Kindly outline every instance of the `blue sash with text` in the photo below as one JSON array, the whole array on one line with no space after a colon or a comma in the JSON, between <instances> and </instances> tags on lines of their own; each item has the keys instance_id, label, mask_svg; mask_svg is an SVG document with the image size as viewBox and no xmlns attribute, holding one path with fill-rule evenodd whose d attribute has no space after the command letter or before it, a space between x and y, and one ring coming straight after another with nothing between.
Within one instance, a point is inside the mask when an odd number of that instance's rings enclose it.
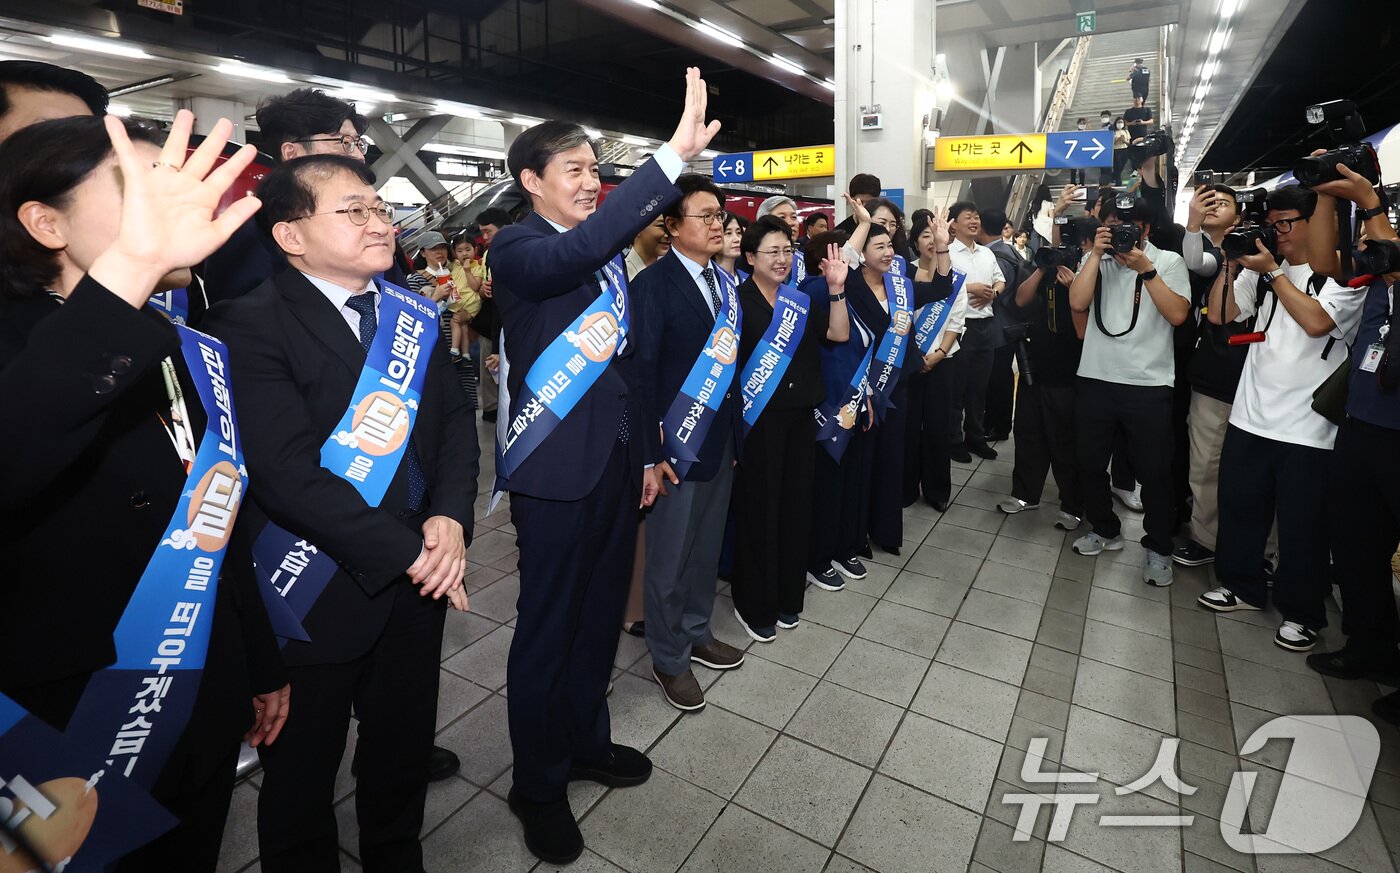
<instances>
[{"instance_id":1,"label":"blue sash with text","mask_svg":"<svg viewBox=\"0 0 1400 873\"><path fill-rule=\"evenodd\" d=\"M946 298L924 305L915 318L915 344L921 354L926 356L931 352L938 341L953 310L956 299L961 292L967 276L961 271L954 269L951 273L953 290Z\"/></svg>"},{"instance_id":2,"label":"blue sash with text","mask_svg":"<svg viewBox=\"0 0 1400 873\"><path fill-rule=\"evenodd\" d=\"M790 274L790 283L794 286L799 286L807 277L807 273L804 256L802 251L799 247L794 253L793 258L793 265Z\"/></svg>"},{"instance_id":3,"label":"blue sash with text","mask_svg":"<svg viewBox=\"0 0 1400 873\"><path fill-rule=\"evenodd\" d=\"M742 406L743 434L745 438L757 422L779 386L804 335L810 308L810 296L791 285L782 285L777 292L773 317L768 328L744 366L740 378Z\"/></svg>"},{"instance_id":4,"label":"blue sash with text","mask_svg":"<svg viewBox=\"0 0 1400 873\"><path fill-rule=\"evenodd\" d=\"M913 326L912 297L911 281L902 273L893 268L884 274L884 285L890 312L890 323L871 359L869 382L877 415L881 416L890 407L892 394L899 381L907 352L907 338Z\"/></svg>"},{"instance_id":5,"label":"blue sash with text","mask_svg":"<svg viewBox=\"0 0 1400 873\"><path fill-rule=\"evenodd\" d=\"M352 484L369 506L379 506L408 449L423 390L431 350L439 335L437 308L425 299L387 282L380 282L379 324L347 409L320 451L321 466ZM253 548L255 566L274 631L281 639L309 640L301 623L337 571L337 562L304 538L270 522L258 535Z\"/></svg>"},{"instance_id":6,"label":"blue sash with text","mask_svg":"<svg viewBox=\"0 0 1400 873\"><path fill-rule=\"evenodd\" d=\"M737 284L725 271L716 268L714 272L722 292L720 309L711 335L688 374L679 393L671 404L662 421L662 446L679 478L684 479L689 469L698 459L699 447L703 446L714 419L733 381L736 369L742 313L737 297Z\"/></svg>"},{"instance_id":7,"label":"blue sash with text","mask_svg":"<svg viewBox=\"0 0 1400 873\"><path fill-rule=\"evenodd\" d=\"M500 441L499 478L505 480L547 439L612 362L614 356L624 345L629 328L628 288L622 257L618 255L602 268L602 292L539 356L526 374L519 400L512 404L517 409Z\"/></svg>"},{"instance_id":8,"label":"blue sash with text","mask_svg":"<svg viewBox=\"0 0 1400 873\"><path fill-rule=\"evenodd\" d=\"M178 288L172 290L154 293L148 301L148 305L159 311L173 322L182 325L188 324L189 314L189 293L187 288Z\"/></svg>"},{"instance_id":9,"label":"blue sash with text","mask_svg":"<svg viewBox=\"0 0 1400 873\"><path fill-rule=\"evenodd\" d=\"M829 397L813 411L818 429L816 438L835 461L840 462L857 424L869 390L869 374L874 348L873 342L851 375L841 396L833 399ZM858 321L853 312L851 316L853 322ZM857 333L853 323L852 334Z\"/></svg>"}]
</instances>

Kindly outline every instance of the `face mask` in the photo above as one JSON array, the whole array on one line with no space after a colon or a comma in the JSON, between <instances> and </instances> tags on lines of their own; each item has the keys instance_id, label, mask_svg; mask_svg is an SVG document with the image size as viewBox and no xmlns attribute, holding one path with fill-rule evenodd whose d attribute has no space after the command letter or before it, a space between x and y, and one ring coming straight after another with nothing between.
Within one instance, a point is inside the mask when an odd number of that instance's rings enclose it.
<instances>
[{"instance_id":1,"label":"face mask","mask_svg":"<svg viewBox=\"0 0 1400 873\"><path fill-rule=\"evenodd\" d=\"M1125 128L1125 123L1123 122L1118 122L1116 126L1120 130Z\"/></svg>"},{"instance_id":2,"label":"face mask","mask_svg":"<svg viewBox=\"0 0 1400 873\"><path fill-rule=\"evenodd\" d=\"M1078 130L1082 130L1081 131L1086 129L1086 124L1080 122L1077 126Z\"/></svg>"},{"instance_id":3,"label":"face mask","mask_svg":"<svg viewBox=\"0 0 1400 873\"><path fill-rule=\"evenodd\" d=\"M1107 125L1110 121L1110 116L1101 116L1101 124Z\"/></svg>"}]
</instances>

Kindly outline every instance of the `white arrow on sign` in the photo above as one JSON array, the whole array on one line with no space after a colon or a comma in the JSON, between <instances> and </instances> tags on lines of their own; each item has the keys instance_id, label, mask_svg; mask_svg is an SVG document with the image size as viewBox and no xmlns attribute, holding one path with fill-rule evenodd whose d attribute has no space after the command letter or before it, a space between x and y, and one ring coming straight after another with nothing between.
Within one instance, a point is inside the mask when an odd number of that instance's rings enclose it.
<instances>
[{"instance_id":1,"label":"white arrow on sign","mask_svg":"<svg viewBox=\"0 0 1400 873\"><path fill-rule=\"evenodd\" d=\"M718 170L721 175L728 175L730 166L727 162L721 161L717 167Z\"/></svg>"},{"instance_id":2,"label":"white arrow on sign","mask_svg":"<svg viewBox=\"0 0 1400 873\"><path fill-rule=\"evenodd\" d=\"M1090 141L1093 147L1091 150L1089 147L1084 148L1086 152L1091 152L1094 159L1096 159L1105 151L1106 147L1104 143L1095 137L1091 137Z\"/></svg>"}]
</instances>

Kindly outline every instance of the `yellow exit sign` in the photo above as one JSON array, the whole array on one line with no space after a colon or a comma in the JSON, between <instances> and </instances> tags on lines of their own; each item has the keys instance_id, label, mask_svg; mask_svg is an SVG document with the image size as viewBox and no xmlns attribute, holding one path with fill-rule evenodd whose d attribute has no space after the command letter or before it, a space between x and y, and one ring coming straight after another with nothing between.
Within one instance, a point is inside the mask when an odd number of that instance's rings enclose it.
<instances>
[{"instance_id":1,"label":"yellow exit sign","mask_svg":"<svg viewBox=\"0 0 1400 873\"><path fill-rule=\"evenodd\" d=\"M1046 134L1008 134L999 135L956 137L940 137L937 141L934 158L935 170L942 171L1016 171L1042 168L1046 166Z\"/></svg>"},{"instance_id":2,"label":"yellow exit sign","mask_svg":"<svg viewBox=\"0 0 1400 873\"><path fill-rule=\"evenodd\" d=\"M835 172L834 145L753 152L753 181L759 181L811 177L832 176Z\"/></svg>"}]
</instances>

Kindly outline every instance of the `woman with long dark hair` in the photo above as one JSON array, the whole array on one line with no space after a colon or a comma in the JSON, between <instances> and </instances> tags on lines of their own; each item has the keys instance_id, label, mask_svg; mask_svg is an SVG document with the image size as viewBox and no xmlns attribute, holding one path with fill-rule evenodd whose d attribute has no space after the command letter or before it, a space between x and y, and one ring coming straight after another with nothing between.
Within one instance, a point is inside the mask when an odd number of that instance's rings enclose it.
<instances>
[{"instance_id":1,"label":"woman with long dark hair","mask_svg":"<svg viewBox=\"0 0 1400 873\"><path fill-rule=\"evenodd\" d=\"M250 145L214 168L233 125L221 119L199 148L186 155L193 116L182 109L164 141L152 131L110 116L57 119L19 130L0 147L0 404L23 422L0 435L0 541L10 583L0 587L0 693L92 755L90 761L71 761L73 770L107 763L108 774L123 773L179 819L179 825L119 862L121 870L214 870L233 786L239 742L271 743L282 728L289 700L276 645L253 574L250 547L234 523L246 481L223 343L174 324L148 303L154 293L187 285L191 267L214 251L259 208L256 198L236 200L216 218L220 198L255 155ZM120 814L121 784L92 779L89 817ZM34 846L50 865L72 854L85 867L79 844Z\"/></svg>"}]
</instances>

